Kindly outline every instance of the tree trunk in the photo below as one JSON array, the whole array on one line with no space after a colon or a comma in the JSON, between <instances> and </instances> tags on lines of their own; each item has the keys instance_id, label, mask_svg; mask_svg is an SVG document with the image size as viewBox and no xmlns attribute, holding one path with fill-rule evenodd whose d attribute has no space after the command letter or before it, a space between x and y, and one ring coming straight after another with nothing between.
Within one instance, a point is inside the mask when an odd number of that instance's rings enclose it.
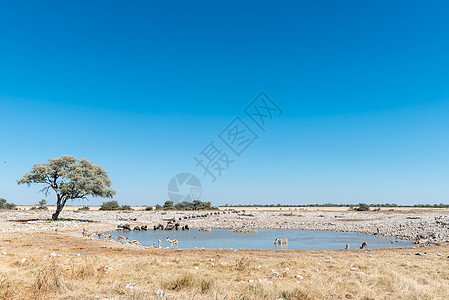
<instances>
[{"instance_id":1,"label":"tree trunk","mask_svg":"<svg viewBox=\"0 0 449 300\"><path fill-rule=\"evenodd\" d=\"M60 195L58 193L57 196L57 201L56 210L54 214L52 214L52 220L57 220L59 216L59 215L62 210L64 206L64 203L63 203Z\"/></svg>"},{"instance_id":2,"label":"tree trunk","mask_svg":"<svg viewBox=\"0 0 449 300\"><path fill-rule=\"evenodd\" d=\"M61 209L58 205L57 208L54 214L52 214L52 220L57 220L62 209L62 207Z\"/></svg>"}]
</instances>

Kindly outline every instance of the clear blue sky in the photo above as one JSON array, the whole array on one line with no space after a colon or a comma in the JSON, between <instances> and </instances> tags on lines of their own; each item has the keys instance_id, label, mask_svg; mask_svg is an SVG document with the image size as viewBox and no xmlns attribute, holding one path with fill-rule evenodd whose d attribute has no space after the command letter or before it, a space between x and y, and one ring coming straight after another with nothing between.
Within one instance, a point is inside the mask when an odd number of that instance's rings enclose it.
<instances>
[{"instance_id":1,"label":"clear blue sky","mask_svg":"<svg viewBox=\"0 0 449 300\"><path fill-rule=\"evenodd\" d=\"M0 165L0 196L17 204L34 204L45 196L35 187L17 186L16 181L36 163L66 154L89 159L107 170L118 193L115 199L124 204L145 205L167 201L167 185L172 176L181 172L191 172L198 176L204 187L202 198L215 204L260 203L304 204L309 203L449 203L449 3L445 1L420 2L410 1L138 1L131 3L109 1L3 1L0 5L0 161L8 161ZM216 182L212 183L195 164L194 157L212 141L225 150L217 135L236 117L241 117L260 137L239 157L230 155L235 160ZM265 91L283 110L283 116L272 120L264 133L244 114L244 109L260 91ZM94 199L85 204L100 204L103 199ZM55 201L52 195L47 198L51 205Z\"/></svg>"}]
</instances>

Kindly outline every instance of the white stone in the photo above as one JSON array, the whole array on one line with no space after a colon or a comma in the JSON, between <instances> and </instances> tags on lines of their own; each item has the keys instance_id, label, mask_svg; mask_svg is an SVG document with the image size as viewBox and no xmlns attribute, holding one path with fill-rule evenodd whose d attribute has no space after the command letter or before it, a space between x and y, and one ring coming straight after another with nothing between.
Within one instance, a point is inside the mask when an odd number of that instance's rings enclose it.
<instances>
[{"instance_id":1,"label":"white stone","mask_svg":"<svg viewBox=\"0 0 449 300\"><path fill-rule=\"evenodd\" d=\"M295 275L294 278L302 280L304 278L300 275Z\"/></svg>"},{"instance_id":2,"label":"white stone","mask_svg":"<svg viewBox=\"0 0 449 300\"><path fill-rule=\"evenodd\" d=\"M349 269L352 271L356 271L356 269L357 268L353 267Z\"/></svg>"},{"instance_id":3,"label":"white stone","mask_svg":"<svg viewBox=\"0 0 449 300\"><path fill-rule=\"evenodd\" d=\"M20 261L23 263L24 263L28 260L25 258L24 258Z\"/></svg>"},{"instance_id":4,"label":"white stone","mask_svg":"<svg viewBox=\"0 0 449 300\"><path fill-rule=\"evenodd\" d=\"M167 295L164 291L160 290L159 289L156 293L156 297L161 298Z\"/></svg>"},{"instance_id":5,"label":"white stone","mask_svg":"<svg viewBox=\"0 0 449 300\"><path fill-rule=\"evenodd\" d=\"M50 255L50 257L56 257L56 253L54 252L53 251Z\"/></svg>"}]
</instances>

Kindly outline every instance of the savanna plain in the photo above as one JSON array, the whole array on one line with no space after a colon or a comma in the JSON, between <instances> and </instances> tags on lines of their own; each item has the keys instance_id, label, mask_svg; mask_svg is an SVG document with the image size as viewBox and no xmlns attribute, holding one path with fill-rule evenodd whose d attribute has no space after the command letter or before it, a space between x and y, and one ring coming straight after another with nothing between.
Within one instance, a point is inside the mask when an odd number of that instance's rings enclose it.
<instances>
[{"instance_id":1,"label":"savanna plain","mask_svg":"<svg viewBox=\"0 0 449 300\"><path fill-rule=\"evenodd\" d=\"M348 212L342 209L304 210L294 209L287 213L283 211L260 211L254 212L212 215L208 218L185 220L193 228L207 224L213 227L230 227L236 224L259 227L309 229L314 226L319 230L333 222L336 230L352 229L359 232L375 232L383 223L387 234L403 228L407 223L402 239L409 230L434 232L433 246L400 248L362 249L314 250L295 250L281 249L265 250L233 249L179 249L157 248L122 243L82 236L82 229L96 233L108 231L123 223L152 225L166 218L190 213L137 211L131 212L63 211L60 221L49 221L52 211L40 212L24 210L0 212L0 299L357 299L449 299L449 247L446 242L447 230L444 221L448 214L448 210L399 210L382 213L374 212Z\"/></svg>"}]
</instances>

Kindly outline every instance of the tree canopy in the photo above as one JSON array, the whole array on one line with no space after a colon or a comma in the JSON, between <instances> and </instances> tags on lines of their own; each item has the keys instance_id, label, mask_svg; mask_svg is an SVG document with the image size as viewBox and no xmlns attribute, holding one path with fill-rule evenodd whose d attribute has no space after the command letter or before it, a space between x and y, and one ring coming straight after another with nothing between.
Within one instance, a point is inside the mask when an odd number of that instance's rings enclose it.
<instances>
[{"instance_id":1,"label":"tree canopy","mask_svg":"<svg viewBox=\"0 0 449 300\"><path fill-rule=\"evenodd\" d=\"M58 158L49 159L49 163L38 163L34 165L30 172L26 173L18 182L18 184L43 184L44 186L42 190L47 196L51 188L56 193L57 199L57 207L56 212L51 217L56 220L68 200L81 199L87 199L88 196L99 197L112 198L116 192L110 188L111 184L108 174L102 167L94 164L86 159L82 159L78 160L75 156L64 155Z\"/></svg>"}]
</instances>

